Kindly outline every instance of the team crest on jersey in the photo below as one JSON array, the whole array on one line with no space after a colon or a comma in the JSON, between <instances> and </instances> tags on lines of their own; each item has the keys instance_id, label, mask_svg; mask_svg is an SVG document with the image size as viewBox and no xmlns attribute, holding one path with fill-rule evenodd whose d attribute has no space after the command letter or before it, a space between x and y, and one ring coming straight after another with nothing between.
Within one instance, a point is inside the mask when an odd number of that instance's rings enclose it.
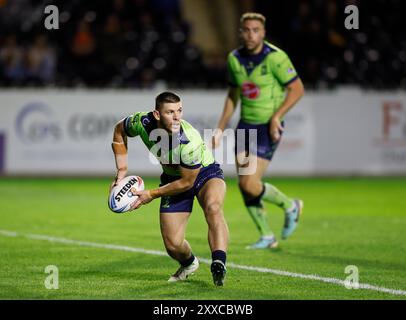
<instances>
[{"instance_id":1,"label":"team crest on jersey","mask_svg":"<svg viewBox=\"0 0 406 320\"><path fill-rule=\"evenodd\" d=\"M255 99L259 97L260 91L259 87L254 83L252 82L244 82L241 87L243 96L244 96L249 99Z\"/></svg>"},{"instance_id":2,"label":"team crest on jersey","mask_svg":"<svg viewBox=\"0 0 406 320\"><path fill-rule=\"evenodd\" d=\"M261 75L266 75L267 73L267 66L266 65L262 65L261 70Z\"/></svg>"}]
</instances>

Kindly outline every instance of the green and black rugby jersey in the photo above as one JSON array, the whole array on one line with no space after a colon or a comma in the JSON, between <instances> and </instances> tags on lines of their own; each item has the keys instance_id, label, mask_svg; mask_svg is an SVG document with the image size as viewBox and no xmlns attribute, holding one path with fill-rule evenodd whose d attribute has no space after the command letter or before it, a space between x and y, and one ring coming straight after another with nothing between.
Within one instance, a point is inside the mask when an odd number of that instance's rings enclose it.
<instances>
[{"instance_id":1,"label":"green and black rugby jersey","mask_svg":"<svg viewBox=\"0 0 406 320\"><path fill-rule=\"evenodd\" d=\"M251 55L242 47L231 52L228 56L227 62L230 86L239 88L241 101L241 120L248 123L255 124L263 124L268 123L272 115L280 106L284 100L285 96L285 86L297 79L298 75L294 67L287 54L283 50L265 41L263 48L259 54Z\"/></svg>"},{"instance_id":2,"label":"green and black rugby jersey","mask_svg":"<svg viewBox=\"0 0 406 320\"><path fill-rule=\"evenodd\" d=\"M124 119L124 128L127 136L131 137L140 136L140 137L148 149L158 160L162 166L164 172L169 175L176 176L180 176L179 166L187 168L194 169L207 166L215 162L213 155L208 149L205 144L199 133L191 124L184 120L180 121L181 127L178 133L170 135L163 129L158 129L157 125L157 121L153 116L153 112L138 112Z\"/></svg>"}]
</instances>

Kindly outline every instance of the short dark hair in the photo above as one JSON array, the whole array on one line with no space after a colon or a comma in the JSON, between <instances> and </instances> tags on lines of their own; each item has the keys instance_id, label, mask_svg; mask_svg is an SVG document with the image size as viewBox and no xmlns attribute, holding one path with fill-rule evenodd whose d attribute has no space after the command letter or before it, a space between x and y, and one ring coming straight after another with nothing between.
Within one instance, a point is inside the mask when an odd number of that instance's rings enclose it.
<instances>
[{"instance_id":1,"label":"short dark hair","mask_svg":"<svg viewBox=\"0 0 406 320\"><path fill-rule=\"evenodd\" d=\"M180 97L176 94L172 92L166 91L167 92L163 92L158 95L155 100L155 109L157 110L165 103L176 103L181 101Z\"/></svg>"}]
</instances>

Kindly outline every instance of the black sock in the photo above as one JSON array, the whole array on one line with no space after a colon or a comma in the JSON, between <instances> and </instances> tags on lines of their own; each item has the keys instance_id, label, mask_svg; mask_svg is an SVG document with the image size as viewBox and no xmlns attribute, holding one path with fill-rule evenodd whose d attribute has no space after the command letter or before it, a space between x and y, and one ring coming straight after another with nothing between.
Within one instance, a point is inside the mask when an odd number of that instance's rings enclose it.
<instances>
[{"instance_id":1,"label":"black sock","mask_svg":"<svg viewBox=\"0 0 406 320\"><path fill-rule=\"evenodd\" d=\"M216 250L212 252L212 261L216 260L220 260L221 261L225 264L226 264L226 252L225 252L221 250Z\"/></svg>"},{"instance_id":2,"label":"black sock","mask_svg":"<svg viewBox=\"0 0 406 320\"><path fill-rule=\"evenodd\" d=\"M183 267L187 267L191 265L195 258L196 257L192 254L194 253L192 253L190 258L187 259L183 261L180 261L181 266Z\"/></svg>"}]
</instances>

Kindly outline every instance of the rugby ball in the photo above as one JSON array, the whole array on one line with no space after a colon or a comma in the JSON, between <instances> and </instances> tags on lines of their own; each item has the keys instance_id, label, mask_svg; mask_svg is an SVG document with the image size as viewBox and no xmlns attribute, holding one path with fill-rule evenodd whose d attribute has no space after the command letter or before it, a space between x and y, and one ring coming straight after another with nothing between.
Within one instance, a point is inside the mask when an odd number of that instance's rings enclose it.
<instances>
[{"instance_id":1,"label":"rugby ball","mask_svg":"<svg viewBox=\"0 0 406 320\"><path fill-rule=\"evenodd\" d=\"M144 183L141 177L133 175L124 178L114 187L112 189L109 195L108 203L109 207L113 212L118 213L123 213L127 212L130 208L132 203L137 200L138 196L134 195L135 191L144 190Z\"/></svg>"}]
</instances>

